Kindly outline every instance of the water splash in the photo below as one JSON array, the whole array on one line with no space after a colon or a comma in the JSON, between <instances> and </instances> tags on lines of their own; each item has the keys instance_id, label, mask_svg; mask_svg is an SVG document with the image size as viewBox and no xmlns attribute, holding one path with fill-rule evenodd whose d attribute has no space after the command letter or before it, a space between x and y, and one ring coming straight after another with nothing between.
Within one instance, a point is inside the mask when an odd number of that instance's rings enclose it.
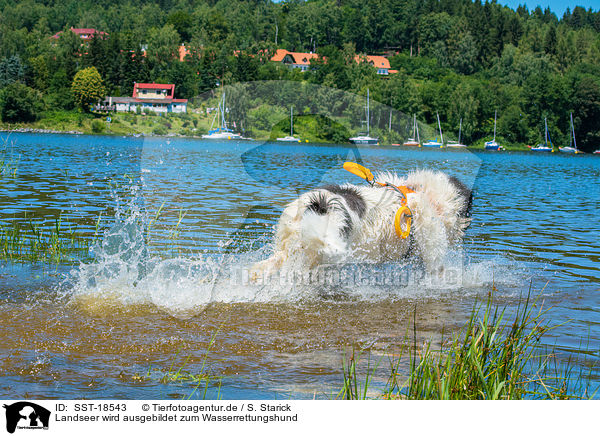
<instances>
[{"instance_id":1,"label":"water splash","mask_svg":"<svg viewBox=\"0 0 600 436\"><path fill-rule=\"evenodd\" d=\"M163 311L177 317L186 318L202 312L210 303L288 303L321 300L379 301L383 299L430 298L452 294L467 295L490 290L493 284L517 285L522 282L520 275L508 264L501 266L496 262L473 262L463 259L459 252L450 255L442 273L428 275L417 262L377 264L353 263L324 265L311 269L305 268L301 254L293 258L278 273L258 281L251 281L248 272L254 263L267 257L272 249L269 243L256 251L227 251L229 244L224 241L222 253L216 254L165 257L164 253L154 253L147 241L147 220L139 208L134 207L130 213L119 213L115 224L104 234L104 238L93 247L94 262L81 264L70 273L70 303L91 312L99 313L123 310Z\"/></svg>"}]
</instances>

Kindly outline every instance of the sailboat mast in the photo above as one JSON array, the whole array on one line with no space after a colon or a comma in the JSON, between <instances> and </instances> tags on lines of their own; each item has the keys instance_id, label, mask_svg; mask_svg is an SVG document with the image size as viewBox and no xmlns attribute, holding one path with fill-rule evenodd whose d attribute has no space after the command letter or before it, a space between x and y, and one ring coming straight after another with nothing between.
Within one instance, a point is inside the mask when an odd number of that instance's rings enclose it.
<instances>
[{"instance_id":1,"label":"sailboat mast","mask_svg":"<svg viewBox=\"0 0 600 436\"><path fill-rule=\"evenodd\" d=\"M576 150L577 148L575 136L574 126L573 122L572 111L570 115L571 123L572 135L574 147Z\"/></svg>"},{"instance_id":2,"label":"sailboat mast","mask_svg":"<svg viewBox=\"0 0 600 436\"><path fill-rule=\"evenodd\" d=\"M439 113L437 112L436 112L438 124L439 131L441 140L441 144L443 144L443 136L441 128L441 125L439 117Z\"/></svg>"},{"instance_id":3,"label":"sailboat mast","mask_svg":"<svg viewBox=\"0 0 600 436\"><path fill-rule=\"evenodd\" d=\"M226 129L227 127L225 117L225 91L223 94L221 105L221 128L224 129L222 128Z\"/></svg>"},{"instance_id":4,"label":"sailboat mast","mask_svg":"<svg viewBox=\"0 0 600 436\"><path fill-rule=\"evenodd\" d=\"M493 140L495 143L496 129L496 125L497 111L495 111L495 115L494 128L494 136Z\"/></svg>"},{"instance_id":5,"label":"sailboat mast","mask_svg":"<svg viewBox=\"0 0 600 436\"><path fill-rule=\"evenodd\" d=\"M369 103L369 89L367 89L367 136L369 136L370 132L370 122Z\"/></svg>"},{"instance_id":6,"label":"sailboat mast","mask_svg":"<svg viewBox=\"0 0 600 436\"><path fill-rule=\"evenodd\" d=\"M545 117L545 142L546 148L548 145L548 131L547 124L547 120Z\"/></svg>"},{"instance_id":7,"label":"sailboat mast","mask_svg":"<svg viewBox=\"0 0 600 436\"><path fill-rule=\"evenodd\" d=\"M462 123L462 119L461 117L459 124L459 131L458 142L460 145L461 141L461 135Z\"/></svg>"},{"instance_id":8,"label":"sailboat mast","mask_svg":"<svg viewBox=\"0 0 600 436\"><path fill-rule=\"evenodd\" d=\"M291 106L291 123L290 132L290 136L293 136L293 106Z\"/></svg>"},{"instance_id":9,"label":"sailboat mast","mask_svg":"<svg viewBox=\"0 0 600 436\"><path fill-rule=\"evenodd\" d=\"M417 141L419 144L420 147L420 139L419 135L418 124L416 120L416 113L414 116L414 120L416 133Z\"/></svg>"}]
</instances>

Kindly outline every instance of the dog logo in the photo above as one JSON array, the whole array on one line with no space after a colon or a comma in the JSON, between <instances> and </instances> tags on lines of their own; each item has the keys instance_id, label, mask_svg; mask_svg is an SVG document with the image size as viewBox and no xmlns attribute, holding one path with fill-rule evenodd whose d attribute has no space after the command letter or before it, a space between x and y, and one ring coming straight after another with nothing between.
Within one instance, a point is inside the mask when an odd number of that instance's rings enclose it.
<instances>
[{"instance_id":1,"label":"dog logo","mask_svg":"<svg viewBox=\"0 0 600 436\"><path fill-rule=\"evenodd\" d=\"M22 401L9 405L2 406L6 409L6 428L9 433L14 433L17 428L22 429L48 429L51 412L48 410L34 403Z\"/></svg>"}]
</instances>

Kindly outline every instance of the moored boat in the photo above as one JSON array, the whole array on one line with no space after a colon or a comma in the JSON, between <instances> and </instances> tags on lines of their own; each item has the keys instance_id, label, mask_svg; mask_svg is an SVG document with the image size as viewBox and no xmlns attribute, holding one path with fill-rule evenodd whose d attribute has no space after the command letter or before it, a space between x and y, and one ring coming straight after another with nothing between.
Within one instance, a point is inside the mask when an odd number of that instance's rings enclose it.
<instances>
[{"instance_id":1,"label":"moored boat","mask_svg":"<svg viewBox=\"0 0 600 436\"><path fill-rule=\"evenodd\" d=\"M290 109L290 135L284 137L278 138L275 140L282 142L301 142L301 139L299 138L294 137L293 130L293 105Z\"/></svg>"},{"instance_id":2,"label":"moored boat","mask_svg":"<svg viewBox=\"0 0 600 436\"><path fill-rule=\"evenodd\" d=\"M545 141L543 144L541 143L536 146L532 147L530 147L530 150L536 152L553 152L554 150L553 144L549 138L547 123L547 119L545 117Z\"/></svg>"},{"instance_id":3,"label":"moored boat","mask_svg":"<svg viewBox=\"0 0 600 436\"><path fill-rule=\"evenodd\" d=\"M491 141L485 142L484 148L485 150L494 151L498 151L502 149L502 148L496 141L496 129L497 115L497 111L495 111L494 124L494 135L492 140Z\"/></svg>"},{"instance_id":4,"label":"moored boat","mask_svg":"<svg viewBox=\"0 0 600 436\"><path fill-rule=\"evenodd\" d=\"M414 146L421 147L420 139L419 137L418 124L416 118L416 114L414 114L413 119L413 137L409 137L402 145L407 146Z\"/></svg>"},{"instance_id":5,"label":"moored boat","mask_svg":"<svg viewBox=\"0 0 600 436\"><path fill-rule=\"evenodd\" d=\"M241 134L235 132L229 128L228 128L225 116L226 111L225 102L225 93L223 93L221 100L218 106L210 128L208 133L201 136L204 139L214 139L218 140L229 139L244 139ZM213 129L214 124L218 117L218 128Z\"/></svg>"},{"instance_id":6,"label":"moored boat","mask_svg":"<svg viewBox=\"0 0 600 436\"><path fill-rule=\"evenodd\" d=\"M442 148L444 145L443 138L443 134L441 129L441 125L439 117L439 113L436 112L440 137L440 141L439 142L437 137L433 140L428 141L423 143L423 147L435 147Z\"/></svg>"},{"instance_id":7,"label":"moored boat","mask_svg":"<svg viewBox=\"0 0 600 436\"><path fill-rule=\"evenodd\" d=\"M370 117L369 98L370 100L369 93L369 89L367 89L366 112L366 120L367 130L366 134L362 135L357 135L359 136L349 138L350 142L355 144L370 145L378 145L378 138L370 137Z\"/></svg>"},{"instance_id":8,"label":"moored boat","mask_svg":"<svg viewBox=\"0 0 600 436\"><path fill-rule=\"evenodd\" d=\"M572 111L570 114L570 124L571 128L570 137L570 145L565 147L559 147L559 151L563 153L580 154L584 153L577 149L573 120Z\"/></svg>"},{"instance_id":9,"label":"moored boat","mask_svg":"<svg viewBox=\"0 0 600 436\"><path fill-rule=\"evenodd\" d=\"M461 143L461 137L462 123L462 119L461 117L459 124L459 131L458 140L456 141L448 141L446 145L447 147L456 148L466 148L467 146Z\"/></svg>"}]
</instances>

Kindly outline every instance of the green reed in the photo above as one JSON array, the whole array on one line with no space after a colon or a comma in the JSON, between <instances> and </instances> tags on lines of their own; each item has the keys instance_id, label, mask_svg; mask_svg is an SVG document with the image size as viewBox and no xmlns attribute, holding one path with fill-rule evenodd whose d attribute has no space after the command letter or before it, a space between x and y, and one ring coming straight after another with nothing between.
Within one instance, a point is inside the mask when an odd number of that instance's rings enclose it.
<instances>
[{"instance_id":1,"label":"green reed","mask_svg":"<svg viewBox=\"0 0 600 436\"><path fill-rule=\"evenodd\" d=\"M561 325L549 326L542 320L547 311L540 306L539 298L532 301L529 296L518 307L513 320L506 320L506 311L493 304L493 298L491 292L485 305L476 304L465 326L450 339L443 341L439 349L434 349L430 341L417 347L416 326L414 323L412 344L408 337L401 348L400 356L390 361L390 375L382 394L382 398L395 399L457 400L466 399L574 399L593 398L598 391L591 392L589 383L591 372L587 375L580 365L577 371L572 361L561 362L554 350L541 345L541 338L549 331ZM372 372L368 369L362 389L357 389L357 366L352 358L349 364L343 363L344 385L338 397L349 399L365 399ZM400 368L407 368L405 375Z\"/></svg>"},{"instance_id":2,"label":"green reed","mask_svg":"<svg viewBox=\"0 0 600 436\"><path fill-rule=\"evenodd\" d=\"M164 384L174 384L186 385L190 383L194 386L189 395L183 395L181 399L191 399L196 392L200 391L202 395L202 399L207 399L210 387L216 387L216 397L220 400L220 391L222 383L222 377L213 375L208 366L207 362L213 347L216 341L218 330L212 336L202 359L200 367L196 370L192 371L189 366L192 356L188 356L181 364L176 363L182 350L178 351L171 361L169 368L160 369L150 366L145 375L134 374L133 380L137 382L144 382L158 379L159 383Z\"/></svg>"},{"instance_id":3,"label":"green reed","mask_svg":"<svg viewBox=\"0 0 600 436\"><path fill-rule=\"evenodd\" d=\"M62 214L54 218L35 218L27 214L22 217L15 217L7 222L0 221L0 260L8 260L18 262L36 262L45 261L53 263L72 263L82 260L86 261L91 259L90 248L103 237L103 230L102 225L106 226L110 219L102 221L103 213L102 211L95 220L95 227L87 230L78 229L77 225L65 220ZM142 215L135 220L135 224L143 230L145 242L150 245L160 244L173 255L179 254L178 239L181 233L181 224L187 212L180 208L175 223L161 225L162 233L155 231L161 220L166 221L167 217L162 215L164 208L164 202L157 212L146 222ZM126 211L122 218L130 219L133 212Z\"/></svg>"},{"instance_id":4,"label":"green reed","mask_svg":"<svg viewBox=\"0 0 600 436\"><path fill-rule=\"evenodd\" d=\"M0 223L0 259L22 262L32 262L47 261L55 263L72 262L89 256L89 250L97 235L93 237L77 232L77 226L63 221L62 214L52 220L35 220L26 216L21 220L15 219L8 223ZM99 225L99 219L96 225L97 229Z\"/></svg>"},{"instance_id":5,"label":"green reed","mask_svg":"<svg viewBox=\"0 0 600 436\"><path fill-rule=\"evenodd\" d=\"M375 372L377 367L371 368L371 360L367 359L367 368L364 382L361 381L357 371L360 358L362 353L359 351L358 353L353 349L349 357L344 356L342 363L342 367L344 376L344 383L343 387L337 395L336 399L355 400L361 399L362 400L368 399L368 392L371 379Z\"/></svg>"}]
</instances>

